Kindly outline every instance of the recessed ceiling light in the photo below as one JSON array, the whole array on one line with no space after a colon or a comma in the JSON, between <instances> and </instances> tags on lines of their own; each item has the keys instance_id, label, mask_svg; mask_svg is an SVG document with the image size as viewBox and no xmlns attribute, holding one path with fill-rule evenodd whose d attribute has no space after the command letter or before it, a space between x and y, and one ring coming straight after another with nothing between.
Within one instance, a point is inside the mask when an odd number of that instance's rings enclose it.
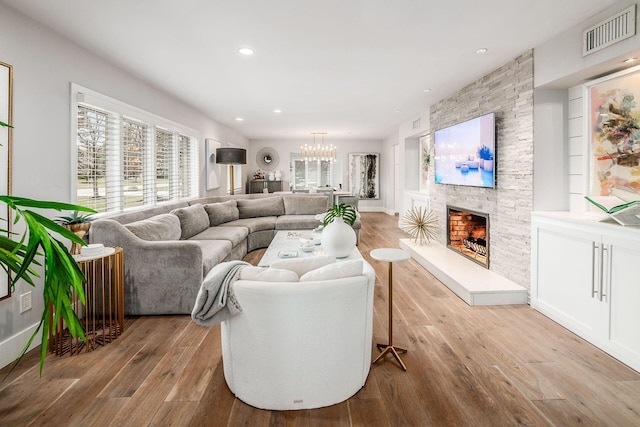
<instances>
[{"instance_id":1,"label":"recessed ceiling light","mask_svg":"<svg viewBox=\"0 0 640 427\"><path fill-rule=\"evenodd\" d=\"M254 50L250 48L246 47L243 47L238 49L238 52L243 55L248 56L252 55L254 54Z\"/></svg>"},{"instance_id":2,"label":"recessed ceiling light","mask_svg":"<svg viewBox=\"0 0 640 427\"><path fill-rule=\"evenodd\" d=\"M236 117L235 120L239 122L243 121L244 119L241 117Z\"/></svg>"},{"instance_id":3,"label":"recessed ceiling light","mask_svg":"<svg viewBox=\"0 0 640 427\"><path fill-rule=\"evenodd\" d=\"M402 110L398 109L394 111L397 113L401 113L401 111Z\"/></svg>"},{"instance_id":4,"label":"recessed ceiling light","mask_svg":"<svg viewBox=\"0 0 640 427\"><path fill-rule=\"evenodd\" d=\"M430 89L424 89L423 92L426 93L430 92L432 90Z\"/></svg>"},{"instance_id":5,"label":"recessed ceiling light","mask_svg":"<svg viewBox=\"0 0 640 427\"><path fill-rule=\"evenodd\" d=\"M278 109L274 109L273 112L277 114L283 113L282 112L282 110Z\"/></svg>"},{"instance_id":6,"label":"recessed ceiling light","mask_svg":"<svg viewBox=\"0 0 640 427\"><path fill-rule=\"evenodd\" d=\"M634 62L638 59L634 57L635 58L631 58L625 59L623 62L625 63L629 63Z\"/></svg>"},{"instance_id":7,"label":"recessed ceiling light","mask_svg":"<svg viewBox=\"0 0 640 427\"><path fill-rule=\"evenodd\" d=\"M483 54L488 52L488 49L486 48L481 48L475 51L477 52L475 53L479 54Z\"/></svg>"}]
</instances>

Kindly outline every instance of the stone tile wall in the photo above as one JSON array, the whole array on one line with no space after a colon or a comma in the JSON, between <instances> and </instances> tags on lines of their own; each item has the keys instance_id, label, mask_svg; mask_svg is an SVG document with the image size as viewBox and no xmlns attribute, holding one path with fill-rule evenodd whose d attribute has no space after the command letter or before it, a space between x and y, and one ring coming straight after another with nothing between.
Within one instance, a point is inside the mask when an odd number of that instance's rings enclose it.
<instances>
[{"instance_id":1,"label":"stone tile wall","mask_svg":"<svg viewBox=\"0 0 640 427\"><path fill-rule=\"evenodd\" d=\"M496 114L497 137L496 142L496 189L434 184L433 167L430 167L429 189L431 208L438 216L442 229L439 239L444 245L446 238L446 204L488 213L490 217L490 242L491 254L490 269L525 287L530 289L530 216L533 206L533 51L527 51L515 59L432 106L430 110L430 126L433 131L492 112Z\"/></svg>"}]
</instances>

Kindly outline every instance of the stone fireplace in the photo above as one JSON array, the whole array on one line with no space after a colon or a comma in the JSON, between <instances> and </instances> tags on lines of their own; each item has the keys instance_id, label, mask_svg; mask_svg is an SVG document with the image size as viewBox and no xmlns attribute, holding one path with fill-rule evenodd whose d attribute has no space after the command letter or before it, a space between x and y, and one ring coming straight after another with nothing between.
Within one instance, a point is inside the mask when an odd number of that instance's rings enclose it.
<instances>
[{"instance_id":1,"label":"stone fireplace","mask_svg":"<svg viewBox=\"0 0 640 427\"><path fill-rule=\"evenodd\" d=\"M489 267L489 215L486 213L478 212L467 209L447 205L447 247L452 250L466 257L488 269Z\"/></svg>"}]
</instances>

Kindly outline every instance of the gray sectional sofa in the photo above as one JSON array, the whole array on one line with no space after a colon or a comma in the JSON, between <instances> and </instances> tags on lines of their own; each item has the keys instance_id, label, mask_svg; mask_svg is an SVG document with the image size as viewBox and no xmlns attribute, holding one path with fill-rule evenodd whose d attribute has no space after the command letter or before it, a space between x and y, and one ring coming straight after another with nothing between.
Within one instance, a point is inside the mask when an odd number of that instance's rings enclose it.
<instances>
[{"instance_id":1,"label":"gray sectional sofa","mask_svg":"<svg viewBox=\"0 0 640 427\"><path fill-rule=\"evenodd\" d=\"M100 218L93 222L89 234L89 243L102 243L106 246L121 246L124 250L125 278L125 315L187 314L191 312L199 288L208 271L220 262L241 259L250 251L268 246L278 230L312 229L319 225L316 214L326 212L330 204L330 198L322 194L253 194L246 195L211 197L171 203ZM353 226L358 236L360 221Z\"/></svg>"}]
</instances>

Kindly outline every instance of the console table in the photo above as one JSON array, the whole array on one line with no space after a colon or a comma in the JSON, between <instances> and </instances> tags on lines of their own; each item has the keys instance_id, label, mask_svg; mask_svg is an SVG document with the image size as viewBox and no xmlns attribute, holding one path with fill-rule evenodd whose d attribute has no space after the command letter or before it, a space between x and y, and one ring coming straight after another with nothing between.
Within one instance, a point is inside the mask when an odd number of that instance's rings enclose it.
<instances>
[{"instance_id":1,"label":"console table","mask_svg":"<svg viewBox=\"0 0 640 427\"><path fill-rule=\"evenodd\" d=\"M124 330L124 276L123 249L119 247L113 247L104 249L103 254L92 257L74 256L79 267L87 279L84 288L86 304L82 304L74 290L72 301L73 308L82 322L86 338L86 343L79 338L73 339L61 318L56 326L55 331L50 331L49 342L49 350L57 355L70 354L79 354L84 347L86 352L92 351L100 345L105 345L120 336ZM52 312L50 322L54 321Z\"/></svg>"},{"instance_id":2,"label":"console table","mask_svg":"<svg viewBox=\"0 0 640 427\"><path fill-rule=\"evenodd\" d=\"M249 193L264 193L265 188L268 193L273 193L278 191L282 191L282 180L251 180L249 183Z\"/></svg>"}]
</instances>

